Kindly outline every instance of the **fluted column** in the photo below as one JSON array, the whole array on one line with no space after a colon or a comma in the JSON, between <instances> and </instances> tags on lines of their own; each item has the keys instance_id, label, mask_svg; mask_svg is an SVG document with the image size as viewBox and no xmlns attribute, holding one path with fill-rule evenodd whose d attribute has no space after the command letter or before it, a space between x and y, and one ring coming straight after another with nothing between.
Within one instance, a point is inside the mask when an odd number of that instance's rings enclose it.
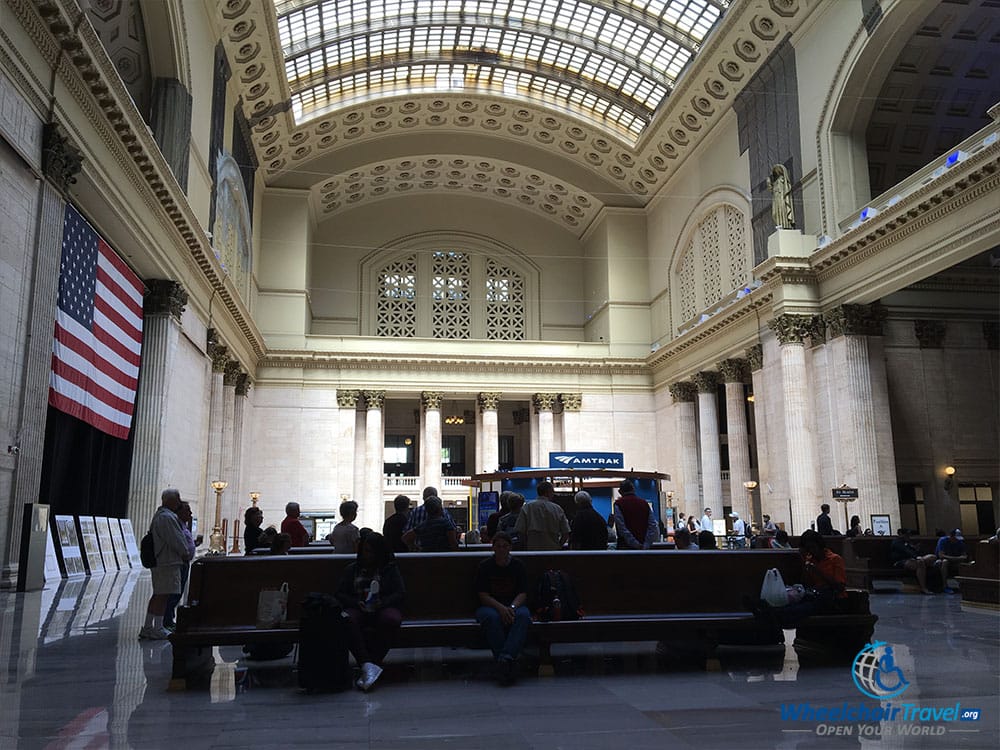
<instances>
[{"instance_id":1,"label":"fluted column","mask_svg":"<svg viewBox=\"0 0 1000 750\"><path fill-rule=\"evenodd\" d=\"M477 470L488 472L495 472L499 464L498 404L501 396L500 392L484 392L478 394L478 404L480 415L482 448L481 461Z\"/></svg>"},{"instance_id":2,"label":"fluted column","mask_svg":"<svg viewBox=\"0 0 1000 750\"><path fill-rule=\"evenodd\" d=\"M529 435L530 467L542 467L543 465L540 460L539 455L539 422L537 410L533 406L528 409ZM546 456L545 465L546 467L548 462Z\"/></svg>"},{"instance_id":3,"label":"fluted column","mask_svg":"<svg viewBox=\"0 0 1000 750\"><path fill-rule=\"evenodd\" d=\"M129 491L129 515L135 529L139 530L148 527L149 521L160 502L160 493L166 484L163 468L164 438L163 427L168 399L170 378L174 370L181 330L180 319L188 299L187 293L178 282L154 279L146 281L147 291L143 303L144 313L142 359L135 412L133 418L134 442Z\"/></svg>"},{"instance_id":4,"label":"fluted column","mask_svg":"<svg viewBox=\"0 0 1000 750\"><path fill-rule=\"evenodd\" d=\"M744 393L744 384L748 367L744 359L728 359L719 363L719 371L725 385L727 424L727 436L730 470L730 488L731 504L749 524L751 519L756 520L744 482L751 480L749 442L746 415L746 403Z\"/></svg>"},{"instance_id":5,"label":"fluted column","mask_svg":"<svg viewBox=\"0 0 1000 750\"><path fill-rule=\"evenodd\" d=\"M421 474L423 485L437 487L441 492L442 442L441 404L443 399L443 393L426 391L421 393L421 404L423 411L423 421Z\"/></svg>"},{"instance_id":6,"label":"fluted column","mask_svg":"<svg viewBox=\"0 0 1000 750\"><path fill-rule=\"evenodd\" d=\"M356 433L357 407L360 394L359 390L338 389L336 396L339 409L338 416L338 429L335 452L337 485L335 500L339 501L340 496L346 495L353 499L358 497L354 485L355 470L354 465L355 458L363 452L355 445Z\"/></svg>"},{"instance_id":7,"label":"fluted column","mask_svg":"<svg viewBox=\"0 0 1000 750\"><path fill-rule=\"evenodd\" d=\"M207 479L209 484L218 479L225 479L222 475L222 440L225 418L224 393L224 372L229 360L227 347L217 341L215 330L209 329L208 353L211 358L209 422L207 452ZM216 502L215 491L209 485L206 489L204 508L214 510Z\"/></svg>"},{"instance_id":8,"label":"fluted column","mask_svg":"<svg viewBox=\"0 0 1000 750\"><path fill-rule=\"evenodd\" d=\"M359 391L363 408L355 412L354 446L353 451L353 475L351 499L361 504L366 496L366 484L367 480L366 473L367 429L367 406L364 400L364 392Z\"/></svg>"},{"instance_id":9,"label":"fluted column","mask_svg":"<svg viewBox=\"0 0 1000 750\"><path fill-rule=\"evenodd\" d=\"M754 427L754 442L756 447L758 488L761 514L769 514L775 523L787 522L788 509L787 498L777 496L770 488L772 459L770 443L774 440L770 432L775 429L768 417L763 370L763 348L760 343L745 349L746 361L750 372L753 394L752 408Z\"/></svg>"},{"instance_id":10,"label":"fluted column","mask_svg":"<svg viewBox=\"0 0 1000 750\"><path fill-rule=\"evenodd\" d=\"M384 514L383 490L384 474L384 434L383 419L384 391L364 391L367 407L366 420L365 469L365 495L363 499L358 499L360 524L381 531Z\"/></svg>"},{"instance_id":11,"label":"fluted column","mask_svg":"<svg viewBox=\"0 0 1000 750\"><path fill-rule=\"evenodd\" d=\"M248 503L248 494L255 488L248 486L249 478L244 475L244 455L247 443L245 437L248 427L246 416L246 408L249 392L253 382L248 373L240 373L237 379L235 390L234 419L233 432L234 445L233 452L233 476L236 482L236 491L232 493L232 518L239 519L243 524L243 513Z\"/></svg>"},{"instance_id":12,"label":"fluted column","mask_svg":"<svg viewBox=\"0 0 1000 750\"><path fill-rule=\"evenodd\" d=\"M582 394L578 393L564 393L559 395L563 406L562 421L562 450L568 451L577 450L584 447L582 443L581 426Z\"/></svg>"},{"instance_id":13,"label":"fluted column","mask_svg":"<svg viewBox=\"0 0 1000 750\"><path fill-rule=\"evenodd\" d=\"M705 507L710 507L715 518L723 518L723 493L721 473L720 438L718 422L717 387L718 374L710 371L702 371L692 377L698 392L698 406L702 477L702 483Z\"/></svg>"},{"instance_id":14,"label":"fluted column","mask_svg":"<svg viewBox=\"0 0 1000 750\"><path fill-rule=\"evenodd\" d=\"M786 314L768 322L780 344L783 414L787 451L785 463L795 533L802 533L816 517L821 500L818 488L815 441L810 427L809 410L809 381L805 358L804 340L812 334L813 320L811 316Z\"/></svg>"},{"instance_id":15,"label":"fluted column","mask_svg":"<svg viewBox=\"0 0 1000 750\"><path fill-rule=\"evenodd\" d=\"M675 407L675 430L678 446L679 478L676 484L680 489L680 497L675 499L676 507L688 513L697 513L699 518L704 507L701 497L699 478L697 419L696 414L696 388L693 382L676 382L668 385Z\"/></svg>"},{"instance_id":16,"label":"fluted column","mask_svg":"<svg viewBox=\"0 0 1000 750\"><path fill-rule=\"evenodd\" d=\"M538 465L546 467L549 465L549 453L555 449L554 438L554 429L553 410L558 394L552 393L535 393L533 397L534 410L538 418Z\"/></svg>"},{"instance_id":17,"label":"fluted column","mask_svg":"<svg viewBox=\"0 0 1000 750\"><path fill-rule=\"evenodd\" d=\"M223 517L229 519L229 533L232 534L235 509L241 495L239 481L236 471L235 451L236 447L235 430L236 386L242 370L238 362L232 360L226 364L223 375L223 427L222 436L221 477L229 483L228 491L223 495ZM227 541L227 550L231 543Z\"/></svg>"}]
</instances>

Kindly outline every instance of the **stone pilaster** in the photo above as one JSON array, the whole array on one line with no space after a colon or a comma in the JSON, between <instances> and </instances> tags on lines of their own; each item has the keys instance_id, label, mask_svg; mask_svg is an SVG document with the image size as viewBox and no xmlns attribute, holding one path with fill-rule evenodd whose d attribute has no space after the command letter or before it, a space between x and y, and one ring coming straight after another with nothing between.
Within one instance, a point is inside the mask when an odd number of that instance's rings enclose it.
<instances>
[{"instance_id":1,"label":"stone pilaster","mask_svg":"<svg viewBox=\"0 0 1000 750\"><path fill-rule=\"evenodd\" d=\"M248 503L248 493L252 488L247 486L248 479L244 475L244 454L246 443L245 437L248 430L248 426L246 417L247 397L250 386L250 379L247 373L241 372L237 377L234 387L234 397L232 474L235 487L231 494L230 523L230 533L232 537L234 526L231 519L237 519L243 524L243 511ZM242 538L238 541L242 547Z\"/></svg>"},{"instance_id":2,"label":"stone pilaster","mask_svg":"<svg viewBox=\"0 0 1000 750\"><path fill-rule=\"evenodd\" d=\"M211 359L209 424L206 464L209 484L213 481L220 479L228 481L222 474L223 436L225 424L225 405L224 386L225 370L229 360L227 347L219 342L213 329L208 330L208 353ZM206 499L205 508L214 508L216 501L214 490L209 485L206 489Z\"/></svg>"},{"instance_id":3,"label":"stone pilaster","mask_svg":"<svg viewBox=\"0 0 1000 750\"><path fill-rule=\"evenodd\" d=\"M939 320L916 320L914 323L914 330L920 349L943 349L946 334L946 322Z\"/></svg>"},{"instance_id":4,"label":"stone pilaster","mask_svg":"<svg viewBox=\"0 0 1000 750\"><path fill-rule=\"evenodd\" d=\"M346 495L351 498L355 498L354 483L354 457L363 452L363 446L356 445L356 431L357 407L361 395L359 390L338 389L336 395L338 407L338 431L335 443L337 488L335 498L338 503L341 496Z\"/></svg>"},{"instance_id":5,"label":"stone pilaster","mask_svg":"<svg viewBox=\"0 0 1000 750\"><path fill-rule=\"evenodd\" d=\"M871 305L849 304L841 305L825 313L824 317L829 327L830 337L835 338L842 336L883 336L883 325L886 315L885 310L877 302Z\"/></svg>"},{"instance_id":6,"label":"stone pilaster","mask_svg":"<svg viewBox=\"0 0 1000 750\"><path fill-rule=\"evenodd\" d=\"M499 463L499 442L498 409L501 396L501 392L484 392L478 394L477 402L481 418L477 421L481 426L481 434L480 438L482 447L480 462L475 471L492 472L497 470Z\"/></svg>"},{"instance_id":7,"label":"stone pilaster","mask_svg":"<svg viewBox=\"0 0 1000 750\"><path fill-rule=\"evenodd\" d=\"M229 483L223 498L223 515L229 520L228 531L232 535L235 506L239 502L240 490L239 478L236 474L236 446L235 431L236 385L242 372L240 364L231 359L225 366L223 374L223 416L221 470L221 477ZM231 538L227 542L227 551L231 545Z\"/></svg>"},{"instance_id":8,"label":"stone pilaster","mask_svg":"<svg viewBox=\"0 0 1000 750\"><path fill-rule=\"evenodd\" d=\"M549 453L555 450L554 423L553 411L559 395L555 393L535 393L532 398L533 405L538 421L538 456L539 466L548 466L549 460Z\"/></svg>"},{"instance_id":9,"label":"stone pilaster","mask_svg":"<svg viewBox=\"0 0 1000 750\"><path fill-rule=\"evenodd\" d=\"M744 381L748 373L747 361L740 359L727 359L718 364L719 371L725 384L727 431L730 470L730 496L732 506L748 524L753 517L744 483L752 479L750 464L749 437L746 416L746 406Z\"/></svg>"},{"instance_id":10,"label":"stone pilaster","mask_svg":"<svg viewBox=\"0 0 1000 750\"><path fill-rule=\"evenodd\" d=\"M723 510L723 493L722 489L720 438L718 420L717 389L718 373L710 371L704 371L694 374L693 380L698 391L697 399L698 403L703 494L705 507L711 507L716 518L721 518Z\"/></svg>"},{"instance_id":11,"label":"stone pilaster","mask_svg":"<svg viewBox=\"0 0 1000 750\"><path fill-rule=\"evenodd\" d=\"M582 393L562 393L560 397L563 409L562 418L562 449L567 451L581 448L582 422Z\"/></svg>"},{"instance_id":12,"label":"stone pilaster","mask_svg":"<svg viewBox=\"0 0 1000 750\"><path fill-rule=\"evenodd\" d=\"M147 528L151 517L160 503L160 493L167 485L164 467L165 455L163 427L165 420L169 394L170 379L175 370L181 331L179 320L187 301L187 293L179 282L157 279L146 281L147 290L143 304L144 311L142 361L133 426L135 432L129 491L129 515L136 530Z\"/></svg>"},{"instance_id":13,"label":"stone pilaster","mask_svg":"<svg viewBox=\"0 0 1000 750\"><path fill-rule=\"evenodd\" d=\"M442 428L441 405L444 397L443 393L426 391L421 393L421 402L423 410L422 457L420 474L424 485L434 486L441 490L442 461Z\"/></svg>"},{"instance_id":14,"label":"stone pilaster","mask_svg":"<svg viewBox=\"0 0 1000 750\"><path fill-rule=\"evenodd\" d=\"M367 406L366 419L365 466L365 495L354 500L359 503L359 525L381 530L384 518L383 486L384 478L384 435L383 412L385 391L364 391Z\"/></svg>"},{"instance_id":15,"label":"stone pilaster","mask_svg":"<svg viewBox=\"0 0 1000 750\"><path fill-rule=\"evenodd\" d=\"M699 518L704 507L702 503L699 478L697 417L695 404L697 393L694 383L682 381L670 384L668 388L673 399L675 419L675 438L678 444L678 464L679 476L675 478L675 484L680 490L680 497L675 497L674 501L677 508L688 513L697 513Z\"/></svg>"}]
</instances>

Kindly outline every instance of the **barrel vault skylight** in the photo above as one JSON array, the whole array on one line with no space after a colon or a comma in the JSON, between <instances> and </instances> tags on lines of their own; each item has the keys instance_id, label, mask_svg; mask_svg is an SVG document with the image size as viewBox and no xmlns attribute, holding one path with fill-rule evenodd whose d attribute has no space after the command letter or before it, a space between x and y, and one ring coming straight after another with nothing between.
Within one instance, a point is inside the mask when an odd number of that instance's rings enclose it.
<instances>
[{"instance_id":1,"label":"barrel vault skylight","mask_svg":"<svg viewBox=\"0 0 1000 750\"><path fill-rule=\"evenodd\" d=\"M590 0L292 0L275 0L279 32L295 116L299 123L377 97L450 92L476 93L536 102L581 116L629 141L638 138L732 0Z\"/></svg>"}]
</instances>

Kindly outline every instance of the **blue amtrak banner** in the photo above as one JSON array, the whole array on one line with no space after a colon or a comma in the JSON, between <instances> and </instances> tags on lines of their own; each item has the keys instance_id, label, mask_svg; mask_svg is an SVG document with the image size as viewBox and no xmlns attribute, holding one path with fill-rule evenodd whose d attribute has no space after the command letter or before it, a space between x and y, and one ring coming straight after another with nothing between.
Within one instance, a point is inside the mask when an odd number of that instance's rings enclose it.
<instances>
[{"instance_id":1,"label":"blue amtrak banner","mask_svg":"<svg viewBox=\"0 0 1000 750\"><path fill-rule=\"evenodd\" d=\"M611 452L586 452L563 451L549 453L549 468L590 468L613 469L624 468L624 454Z\"/></svg>"}]
</instances>

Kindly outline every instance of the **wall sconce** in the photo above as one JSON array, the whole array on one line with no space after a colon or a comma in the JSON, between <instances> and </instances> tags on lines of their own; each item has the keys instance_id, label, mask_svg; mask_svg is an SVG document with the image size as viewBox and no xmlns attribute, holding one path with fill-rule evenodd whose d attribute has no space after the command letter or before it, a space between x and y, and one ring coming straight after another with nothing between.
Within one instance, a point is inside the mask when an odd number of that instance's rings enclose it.
<instances>
[{"instance_id":1,"label":"wall sconce","mask_svg":"<svg viewBox=\"0 0 1000 750\"><path fill-rule=\"evenodd\" d=\"M944 483L944 488L949 492L953 489L954 485L954 476L956 473L955 467L949 465L944 468L944 472L946 476Z\"/></svg>"},{"instance_id":2,"label":"wall sconce","mask_svg":"<svg viewBox=\"0 0 1000 750\"><path fill-rule=\"evenodd\" d=\"M755 403L755 397L753 393L750 393L746 398L747 402L751 403Z\"/></svg>"}]
</instances>

